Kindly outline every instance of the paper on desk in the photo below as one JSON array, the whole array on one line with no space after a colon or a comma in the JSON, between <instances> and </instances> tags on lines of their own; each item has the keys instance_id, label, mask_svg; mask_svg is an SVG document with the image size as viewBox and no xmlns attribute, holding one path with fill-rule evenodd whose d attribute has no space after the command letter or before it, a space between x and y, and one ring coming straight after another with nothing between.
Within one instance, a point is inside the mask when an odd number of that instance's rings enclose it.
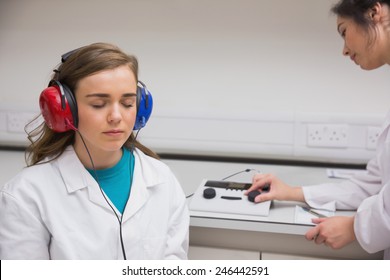
<instances>
[{"instance_id":1,"label":"paper on desk","mask_svg":"<svg viewBox=\"0 0 390 280\"><path fill-rule=\"evenodd\" d=\"M358 169L327 169L327 176L330 178L335 178L348 179L352 177L353 175L366 172L366 170Z\"/></svg>"},{"instance_id":2,"label":"paper on desk","mask_svg":"<svg viewBox=\"0 0 390 280\"><path fill-rule=\"evenodd\" d=\"M300 206L296 205L295 212L295 223L302 224L308 224L312 225L314 224L312 221L313 218L318 218L317 216L306 211ZM332 211L315 209L315 211L328 217L334 216L336 212Z\"/></svg>"}]
</instances>

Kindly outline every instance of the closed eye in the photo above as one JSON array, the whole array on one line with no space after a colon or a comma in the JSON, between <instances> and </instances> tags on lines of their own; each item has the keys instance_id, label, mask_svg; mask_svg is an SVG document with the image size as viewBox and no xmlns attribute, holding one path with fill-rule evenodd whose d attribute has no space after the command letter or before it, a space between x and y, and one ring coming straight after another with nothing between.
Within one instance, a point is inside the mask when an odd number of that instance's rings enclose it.
<instances>
[{"instance_id":1,"label":"closed eye","mask_svg":"<svg viewBox=\"0 0 390 280\"><path fill-rule=\"evenodd\" d=\"M93 94L88 94L86 98L90 99L89 104L92 108L97 109L101 109L113 102L116 100L112 100L109 94L99 93L95 93ZM130 108L135 106L136 102L136 94L132 93L125 93L121 98L119 101L122 106L126 108Z\"/></svg>"},{"instance_id":2,"label":"closed eye","mask_svg":"<svg viewBox=\"0 0 390 280\"><path fill-rule=\"evenodd\" d=\"M123 99L122 100L121 102L124 107L129 108L134 107L136 102L136 97L134 96L130 96L132 97L127 97Z\"/></svg>"},{"instance_id":3,"label":"closed eye","mask_svg":"<svg viewBox=\"0 0 390 280\"><path fill-rule=\"evenodd\" d=\"M104 103L96 103L89 105L92 107L96 109L98 109L102 108L106 105L105 101Z\"/></svg>"},{"instance_id":4,"label":"closed eye","mask_svg":"<svg viewBox=\"0 0 390 280\"><path fill-rule=\"evenodd\" d=\"M124 103L126 102L122 103L124 107L129 108L130 108L134 106L134 102L130 103Z\"/></svg>"}]
</instances>

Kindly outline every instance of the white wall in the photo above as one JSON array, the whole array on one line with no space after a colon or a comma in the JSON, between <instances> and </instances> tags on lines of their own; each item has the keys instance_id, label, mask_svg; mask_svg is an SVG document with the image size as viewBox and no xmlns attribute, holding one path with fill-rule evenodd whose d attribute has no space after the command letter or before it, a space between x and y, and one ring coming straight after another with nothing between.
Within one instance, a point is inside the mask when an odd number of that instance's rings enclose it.
<instances>
[{"instance_id":1,"label":"white wall","mask_svg":"<svg viewBox=\"0 0 390 280\"><path fill-rule=\"evenodd\" d=\"M263 1L258 0L68 0L0 0L0 102L36 102L38 94L47 83L52 70L58 62L61 54L76 47L96 41L109 41L138 56L141 70L140 76L154 93L157 111L161 109L171 110L184 107L195 110L260 111L264 112L285 111L376 113L384 114L388 109L390 102L390 83L388 67L370 72L362 71L349 60L341 56L342 42L336 31L335 17L328 12L334 0Z\"/></svg>"},{"instance_id":2,"label":"white wall","mask_svg":"<svg viewBox=\"0 0 390 280\"><path fill-rule=\"evenodd\" d=\"M256 114L279 114L312 113L366 115L382 118L390 107L390 82L388 65L374 71L363 71L348 59L341 55L343 43L336 31L336 17L328 11L335 0L287 0L273 1L251 0L82 0L0 0L0 103L5 104L36 104L39 93L47 85L53 70L59 62L61 54L88 43L103 41L115 43L127 52L135 54L140 59L140 79L146 82L154 97L155 103L154 115L169 113L179 115L183 112L203 115L224 113L220 116Z\"/></svg>"}]
</instances>

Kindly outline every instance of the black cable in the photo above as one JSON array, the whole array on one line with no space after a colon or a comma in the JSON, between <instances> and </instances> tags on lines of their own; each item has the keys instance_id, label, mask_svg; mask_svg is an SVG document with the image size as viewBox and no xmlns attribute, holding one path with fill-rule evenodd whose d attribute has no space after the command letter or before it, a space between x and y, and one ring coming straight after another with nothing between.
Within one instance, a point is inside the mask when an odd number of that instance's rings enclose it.
<instances>
[{"instance_id":1,"label":"black cable","mask_svg":"<svg viewBox=\"0 0 390 280\"><path fill-rule=\"evenodd\" d=\"M135 148L135 143L138 135L141 129L140 129L136 132L133 143L132 144L131 151L133 152Z\"/></svg>"},{"instance_id":2,"label":"black cable","mask_svg":"<svg viewBox=\"0 0 390 280\"><path fill-rule=\"evenodd\" d=\"M246 172L255 171L259 173L261 172L255 169L245 169L245 170L237 172L222 179L221 179L222 181L234 176L239 174L242 173Z\"/></svg>"},{"instance_id":3,"label":"black cable","mask_svg":"<svg viewBox=\"0 0 390 280\"><path fill-rule=\"evenodd\" d=\"M92 168L97 181L98 185L103 197L112 210L116 217L119 223L120 231L120 239L122 252L124 260L127 260L124 245L122 234L122 222L123 214L120 218L113 207L109 202L100 184L98 176L92 157L86 144L80 132L76 129L75 131L78 133L81 139L86 150L88 155L91 162Z\"/></svg>"}]
</instances>

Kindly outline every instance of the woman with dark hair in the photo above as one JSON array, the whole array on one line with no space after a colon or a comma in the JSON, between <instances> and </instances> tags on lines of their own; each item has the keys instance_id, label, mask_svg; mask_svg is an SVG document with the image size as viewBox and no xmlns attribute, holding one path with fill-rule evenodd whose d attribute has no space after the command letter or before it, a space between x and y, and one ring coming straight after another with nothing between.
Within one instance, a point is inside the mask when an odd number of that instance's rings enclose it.
<instances>
[{"instance_id":1,"label":"woman with dark hair","mask_svg":"<svg viewBox=\"0 0 390 280\"><path fill-rule=\"evenodd\" d=\"M40 108L45 121L28 135L32 145L28 147L28 166L6 184L0 191L0 259L187 259L189 216L185 196L176 178L167 166L159 160L157 155L137 141L133 131L144 127L151 113L153 96L138 79L138 61L134 56L126 54L113 44L97 43L86 46L65 54L48 87L40 95Z\"/></svg>"},{"instance_id":2,"label":"woman with dark hair","mask_svg":"<svg viewBox=\"0 0 390 280\"><path fill-rule=\"evenodd\" d=\"M348 210L357 209L356 215L349 217L341 216L313 219L316 226L306 233L306 239L313 240L317 244L325 244L335 249L343 247L355 240L369 253L373 253L384 250L384 259L390 259L390 114L388 114L378 141L376 157L368 162L366 173L355 176L349 180L339 184L324 184L313 186L293 187L286 184L272 174L258 174L254 176L252 186L247 193L253 190L259 189L270 183L270 191L262 193L255 198L256 202L276 199L305 202L314 208L333 210L340 209ZM332 12L337 15L337 30L344 40L343 55L348 57L363 69L370 70L390 64L390 0L384 1L360 0L341 0L332 8Z\"/></svg>"}]
</instances>

